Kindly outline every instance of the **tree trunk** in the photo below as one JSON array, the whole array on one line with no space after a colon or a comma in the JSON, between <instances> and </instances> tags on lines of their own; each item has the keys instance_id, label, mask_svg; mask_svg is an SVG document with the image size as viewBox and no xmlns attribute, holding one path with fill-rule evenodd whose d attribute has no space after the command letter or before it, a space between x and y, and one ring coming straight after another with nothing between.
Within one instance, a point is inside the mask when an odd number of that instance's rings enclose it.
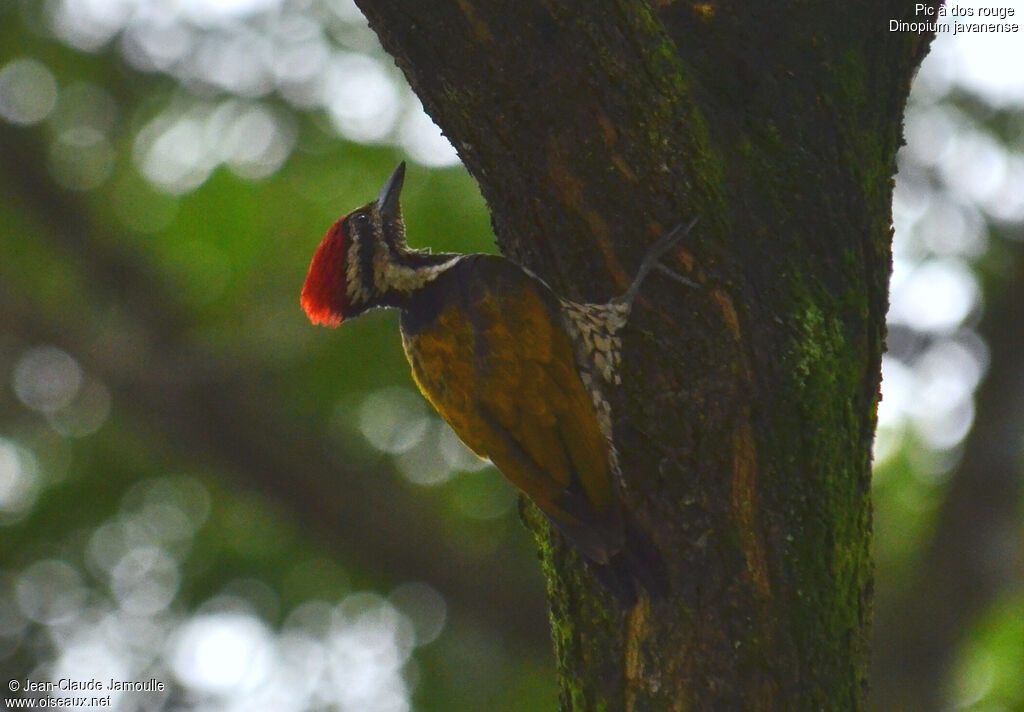
<instances>
[{"instance_id":1,"label":"tree trunk","mask_svg":"<svg viewBox=\"0 0 1024 712\"><path fill-rule=\"evenodd\" d=\"M854 4L671 2L596 3L538 0L499 5L476 0L358 0L376 32L481 185L503 250L573 299L602 302L625 288L648 244L673 226L699 215L701 223L667 263L698 285L690 289L655 274L646 286L624 339L623 387L613 398L628 503L662 550L671 571L674 597L623 611L586 573L579 559L534 516L548 581L563 710L853 710L863 708L871 586L869 481L890 266L891 187L905 96L931 36L888 32L889 19L914 20L914 2Z\"/></svg>"}]
</instances>

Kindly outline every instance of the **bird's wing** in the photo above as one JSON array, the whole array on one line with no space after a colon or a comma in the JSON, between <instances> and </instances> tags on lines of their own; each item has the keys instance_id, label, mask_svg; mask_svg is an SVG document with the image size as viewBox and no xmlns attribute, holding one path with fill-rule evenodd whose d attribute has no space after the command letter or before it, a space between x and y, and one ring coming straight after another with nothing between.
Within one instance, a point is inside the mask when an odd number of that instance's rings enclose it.
<instances>
[{"instance_id":1,"label":"bird's wing","mask_svg":"<svg viewBox=\"0 0 1024 712\"><path fill-rule=\"evenodd\" d=\"M595 524L607 517L614 505L608 458L608 444L600 428L593 402L577 372L573 348L549 300L543 297L540 284L520 270L502 267L497 273L479 276L463 291L464 297L439 314L436 324L415 337L414 348L407 348L419 388L468 446L478 454L489 458L509 480L529 495L555 522L571 527Z\"/></svg>"}]
</instances>

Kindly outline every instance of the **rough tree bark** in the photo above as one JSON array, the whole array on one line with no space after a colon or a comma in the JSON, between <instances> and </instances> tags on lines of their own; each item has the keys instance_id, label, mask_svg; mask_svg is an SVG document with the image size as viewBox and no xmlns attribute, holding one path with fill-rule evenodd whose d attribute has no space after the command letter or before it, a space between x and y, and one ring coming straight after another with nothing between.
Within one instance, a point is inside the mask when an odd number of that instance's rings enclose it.
<instances>
[{"instance_id":1,"label":"rough tree bark","mask_svg":"<svg viewBox=\"0 0 1024 712\"><path fill-rule=\"evenodd\" d=\"M384 44L482 186L502 249L575 299L602 301L624 288L647 244L676 224L700 215L700 226L669 262L699 285L690 289L653 277L625 337L623 387L615 397L617 438L629 487L626 498L668 559L676 595L668 601L621 611L585 572L578 559L536 521L549 587L563 710L853 710L863 708L871 586L869 478L890 265L890 199L905 96L930 36L888 32L889 19L914 20L914 3L682 2L531 0L498 5L474 0L357 0Z\"/></svg>"}]
</instances>

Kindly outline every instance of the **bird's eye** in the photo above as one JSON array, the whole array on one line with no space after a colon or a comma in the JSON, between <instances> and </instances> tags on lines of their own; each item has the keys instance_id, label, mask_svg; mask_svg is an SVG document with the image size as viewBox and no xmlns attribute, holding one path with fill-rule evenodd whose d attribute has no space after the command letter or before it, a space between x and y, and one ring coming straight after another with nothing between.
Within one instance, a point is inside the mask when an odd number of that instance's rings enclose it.
<instances>
[{"instance_id":1,"label":"bird's eye","mask_svg":"<svg viewBox=\"0 0 1024 712\"><path fill-rule=\"evenodd\" d=\"M369 222L369 216L365 213L356 213L353 217L354 223L360 226L366 226Z\"/></svg>"}]
</instances>

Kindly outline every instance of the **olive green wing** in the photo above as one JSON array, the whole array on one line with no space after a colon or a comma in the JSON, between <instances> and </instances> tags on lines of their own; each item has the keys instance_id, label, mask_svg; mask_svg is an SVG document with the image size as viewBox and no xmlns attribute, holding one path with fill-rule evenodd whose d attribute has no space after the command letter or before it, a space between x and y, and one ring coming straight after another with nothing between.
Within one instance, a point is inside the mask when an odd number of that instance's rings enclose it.
<instances>
[{"instance_id":1,"label":"olive green wing","mask_svg":"<svg viewBox=\"0 0 1024 712\"><path fill-rule=\"evenodd\" d=\"M516 266L481 265L498 267L491 274L476 274L458 299L440 313L435 324L406 342L415 380L426 397L473 451L490 459L511 482L521 489L593 559L602 560L617 544L617 509L609 470L608 444L602 432L592 400L577 372L573 348L552 300L541 291L546 288Z\"/></svg>"}]
</instances>

